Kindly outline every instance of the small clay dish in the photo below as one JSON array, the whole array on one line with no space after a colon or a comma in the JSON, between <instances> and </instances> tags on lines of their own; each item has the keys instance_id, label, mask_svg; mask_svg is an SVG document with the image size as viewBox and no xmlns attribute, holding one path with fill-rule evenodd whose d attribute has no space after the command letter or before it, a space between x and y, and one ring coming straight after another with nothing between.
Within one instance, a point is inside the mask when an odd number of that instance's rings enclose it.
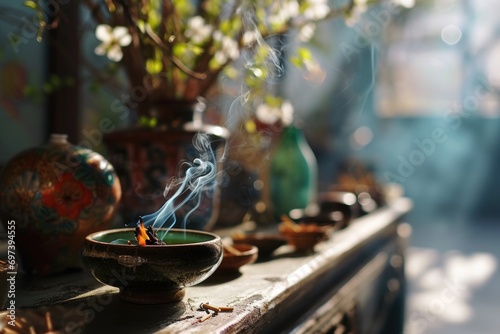
<instances>
[{"instance_id":1,"label":"small clay dish","mask_svg":"<svg viewBox=\"0 0 500 334\"><path fill-rule=\"evenodd\" d=\"M319 226L315 224L296 224L296 227L294 229L290 228L287 224L280 224L279 229L280 233L287 238L289 244L295 247L296 250L300 252L310 252L314 251L314 247L319 243L328 239L330 228L323 226Z\"/></svg>"},{"instance_id":2,"label":"small clay dish","mask_svg":"<svg viewBox=\"0 0 500 334\"><path fill-rule=\"evenodd\" d=\"M231 273L238 272L242 266L247 265L253 263L257 260L258 256L258 249L256 246L247 244L233 244L231 247L224 246L224 253L223 258L221 263L215 273Z\"/></svg>"},{"instance_id":3,"label":"small clay dish","mask_svg":"<svg viewBox=\"0 0 500 334\"><path fill-rule=\"evenodd\" d=\"M248 244L256 246L258 249L259 258L265 258L270 256L275 250L284 245L287 244L287 238L281 235L277 234L269 234L258 233L254 234L241 234L233 235L232 237L234 244Z\"/></svg>"},{"instance_id":4,"label":"small clay dish","mask_svg":"<svg viewBox=\"0 0 500 334\"><path fill-rule=\"evenodd\" d=\"M99 282L120 288L120 298L130 302L144 304L157 304L180 301L184 296L186 287L200 283L210 276L216 269L222 261L223 249L221 238L215 234L200 231L177 229L157 229L158 235L165 245L154 245L140 246L135 243L134 228L124 228L93 233L86 237L82 250L82 259L84 265ZM134 240L131 245L126 240Z\"/></svg>"}]
</instances>

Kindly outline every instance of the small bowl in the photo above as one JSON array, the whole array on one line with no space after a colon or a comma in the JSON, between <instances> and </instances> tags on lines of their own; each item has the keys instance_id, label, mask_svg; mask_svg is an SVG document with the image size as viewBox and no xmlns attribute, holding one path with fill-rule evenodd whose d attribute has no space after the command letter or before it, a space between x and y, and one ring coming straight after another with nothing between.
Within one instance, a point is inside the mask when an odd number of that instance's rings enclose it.
<instances>
[{"instance_id":1,"label":"small bowl","mask_svg":"<svg viewBox=\"0 0 500 334\"><path fill-rule=\"evenodd\" d=\"M289 215L291 219L299 223L316 223L314 224L325 226L325 225L332 226L337 230L347 227L354 216L358 216L359 206L355 193L335 191L327 191L319 194L317 203L310 205L304 209L294 209L289 212Z\"/></svg>"},{"instance_id":2,"label":"small bowl","mask_svg":"<svg viewBox=\"0 0 500 334\"><path fill-rule=\"evenodd\" d=\"M284 228L283 224L279 226L280 233L286 237L290 245L294 246L297 251L302 252L310 252L314 251L314 247L320 242L328 239L329 229L328 227L309 224L305 225L301 224L300 229L296 231L288 228Z\"/></svg>"},{"instance_id":3,"label":"small bowl","mask_svg":"<svg viewBox=\"0 0 500 334\"><path fill-rule=\"evenodd\" d=\"M112 243L121 240L135 240L134 233L134 227L97 232L89 235L85 239L82 250L82 256L83 264L99 282L120 288L120 297L126 301L143 304L158 304L179 301L184 297L186 287L200 283L210 276L217 268L222 261L223 253L222 241L219 236L211 233L193 230L171 229L161 238L167 245L151 245L145 246ZM167 229L160 229L156 232L161 236Z\"/></svg>"},{"instance_id":4,"label":"small bowl","mask_svg":"<svg viewBox=\"0 0 500 334\"><path fill-rule=\"evenodd\" d=\"M261 234L258 233L246 235L244 234L238 235L233 235L232 237L234 244L247 244L257 246L258 250L259 257L269 257L275 250L284 245L287 244L287 240L284 236L276 234Z\"/></svg>"},{"instance_id":5,"label":"small bowl","mask_svg":"<svg viewBox=\"0 0 500 334\"><path fill-rule=\"evenodd\" d=\"M339 211L324 212L312 211L308 211L305 209L294 209L290 211L289 215L291 219L298 223L313 224L324 226L330 226L335 228L339 230L346 227L348 223L348 219L346 217L343 212Z\"/></svg>"},{"instance_id":6,"label":"small bowl","mask_svg":"<svg viewBox=\"0 0 500 334\"><path fill-rule=\"evenodd\" d=\"M220 265L217 270L217 273L239 272L240 268L245 265L253 263L257 260L258 256L258 249L256 246L247 244L233 244L232 247L241 253L235 254L231 253L227 251L224 251L223 259Z\"/></svg>"}]
</instances>

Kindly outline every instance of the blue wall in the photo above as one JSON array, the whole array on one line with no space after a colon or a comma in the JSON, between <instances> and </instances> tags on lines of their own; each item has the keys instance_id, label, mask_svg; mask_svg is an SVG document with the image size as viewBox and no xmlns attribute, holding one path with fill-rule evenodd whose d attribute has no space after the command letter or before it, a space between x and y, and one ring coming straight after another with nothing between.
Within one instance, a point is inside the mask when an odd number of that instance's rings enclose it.
<instances>
[{"instance_id":1,"label":"blue wall","mask_svg":"<svg viewBox=\"0 0 500 334\"><path fill-rule=\"evenodd\" d=\"M494 87L490 79L499 75L485 65L495 59L494 47L497 43L496 28L486 35L480 28L499 21L490 13L465 1L446 9L429 6L418 7L394 16L381 33L369 38L360 32L367 22L373 22L371 14L367 12L355 27L347 27L342 20L324 23L313 45L317 58L328 74L321 86L301 80L299 72L291 69L285 81L285 93L295 104L298 117L306 119L306 135L318 158L323 188L336 181L336 174L340 165L348 159L356 158L374 167L380 182L398 182L404 187L406 195L412 198L415 204L410 220L417 224L456 223L473 223L478 220L497 221L500 216L497 195L500 184L497 174L500 167L500 131L498 87ZM351 144L353 135L361 126L369 129L373 137L366 146L355 147ZM463 35L455 44L442 33L453 22ZM388 117L380 103L384 99L397 108L408 102L409 108L393 111ZM353 41L359 37L366 38L366 46L357 48L355 53L347 54L342 46L357 46ZM404 100L399 94L410 93Z\"/></svg>"}]
</instances>

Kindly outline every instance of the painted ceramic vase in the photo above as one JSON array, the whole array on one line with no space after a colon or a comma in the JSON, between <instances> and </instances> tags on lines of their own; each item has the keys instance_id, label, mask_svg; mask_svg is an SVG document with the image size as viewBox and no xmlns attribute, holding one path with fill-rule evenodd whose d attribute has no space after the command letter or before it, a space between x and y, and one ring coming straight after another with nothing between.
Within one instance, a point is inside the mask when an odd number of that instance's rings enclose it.
<instances>
[{"instance_id":1,"label":"painted ceramic vase","mask_svg":"<svg viewBox=\"0 0 500 334\"><path fill-rule=\"evenodd\" d=\"M0 218L5 229L15 225L15 243L17 252L21 260L22 268L27 272L45 276L69 269L82 267L80 253L82 244L88 234L111 227L118 202L121 196L120 183L112 165L99 154L89 149L71 145L67 140L65 135L52 135L48 143L41 146L25 150L11 159L0 174Z\"/></svg>"},{"instance_id":2,"label":"painted ceramic vase","mask_svg":"<svg viewBox=\"0 0 500 334\"><path fill-rule=\"evenodd\" d=\"M197 101L183 101L169 100L156 104L152 107L149 115L158 122L156 127L139 126L112 132L104 137L109 153L109 159L115 167L122 185L123 195L119 211L124 224L128 226L137 222L138 217L155 213L178 192L176 187L165 193L166 186L172 183L173 178L185 180L188 168L197 159L206 160L203 156L211 156L218 172L220 168L219 160L229 131L223 127L204 123L202 117L205 107L204 103ZM200 190L199 195L179 206L175 213L175 227L199 230L212 230L219 212L219 185L221 173L217 172L215 177ZM200 151L193 141L197 134L207 135L210 142L210 151L200 155ZM183 197L178 197L176 204L184 201Z\"/></svg>"}]
</instances>

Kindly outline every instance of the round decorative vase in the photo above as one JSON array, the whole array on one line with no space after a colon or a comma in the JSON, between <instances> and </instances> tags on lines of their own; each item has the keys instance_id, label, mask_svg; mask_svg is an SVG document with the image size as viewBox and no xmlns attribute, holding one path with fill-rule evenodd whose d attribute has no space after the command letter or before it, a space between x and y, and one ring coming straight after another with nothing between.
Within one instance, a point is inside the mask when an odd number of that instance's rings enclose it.
<instances>
[{"instance_id":1,"label":"round decorative vase","mask_svg":"<svg viewBox=\"0 0 500 334\"><path fill-rule=\"evenodd\" d=\"M220 157L229 132L223 127L204 123L201 117L206 105L199 101L189 101L167 100L153 105L149 111L149 116L158 122L154 127L138 126L113 132L105 136L104 141L109 150L109 158L115 167L121 182L123 194L119 212L125 225L135 224L140 216L155 214L168 201L177 193L175 187L166 193L166 187L174 180L185 180L187 171L193 162L206 159L200 153L200 147L193 141L199 133L209 139L209 152L203 152L212 157L218 172L220 165ZM197 230L210 230L217 218L219 207L219 172L200 189L195 190L200 193L191 200L181 204L184 199L180 197L175 200L175 221L168 222L163 227L187 228ZM193 191L190 184L187 191Z\"/></svg>"},{"instance_id":2,"label":"round decorative vase","mask_svg":"<svg viewBox=\"0 0 500 334\"><path fill-rule=\"evenodd\" d=\"M111 227L121 193L120 183L111 164L99 154L89 149L71 145L64 135L52 134L47 144L25 150L12 158L7 164L0 175L0 218L6 231L15 228L15 245L20 257L23 271L44 276L61 272L68 269L82 268L80 252L86 236L91 233Z\"/></svg>"}]
</instances>

